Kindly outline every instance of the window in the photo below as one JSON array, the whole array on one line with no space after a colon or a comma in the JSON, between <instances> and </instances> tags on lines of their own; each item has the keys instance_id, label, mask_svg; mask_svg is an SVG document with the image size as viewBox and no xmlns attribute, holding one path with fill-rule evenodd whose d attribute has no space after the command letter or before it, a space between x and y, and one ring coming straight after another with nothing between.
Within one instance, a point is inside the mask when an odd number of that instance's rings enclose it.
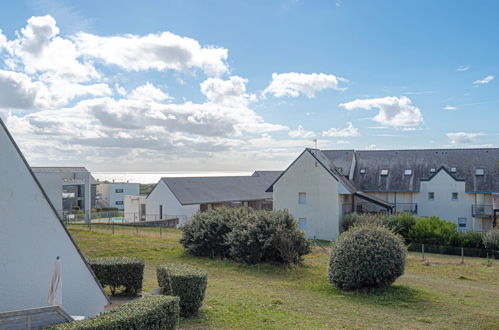
<instances>
[{"instance_id":1,"label":"window","mask_svg":"<svg viewBox=\"0 0 499 330\"><path fill-rule=\"evenodd\" d=\"M428 199L430 200L434 200L435 198L435 193L433 192L429 192L428 195Z\"/></svg>"},{"instance_id":2,"label":"window","mask_svg":"<svg viewBox=\"0 0 499 330\"><path fill-rule=\"evenodd\" d=\"M453 192L452 195L452 200L458 200L458 193L457 192Z\"/></svg>"},{"instance_id":3,"label":"window","mask_svg":"<svg viewBox=\"0 0 499 330\"><path fill-rule=\"evenodd\" d=\"M123 205L123 201L116 201L115 204L118 205Z\"/></svg>"},{"instance_id":4,"label":"window","mask_svg":"<svg viewBox=\"0 0 499 330\"><path fill-rule=\"evenodd\" d=\"M299 218L298 221L299 229L301 230L305 230L306 226L307 219L305 218Z\"/></svg>"},{"instance_id":5,"label":"window","mask_svg":"<svg viewBox=\"0 0 499 330\"><path fill-rule=\"evenodd\" d=\"M159 205L159 219L163 219L163 206L161 205Z\"/></svg>"},{"instance_id":6,"label":"window","mask_svg":"<svg viewBox=\"0 0 499 330\"><path fill-rule=\"evenodd\" d=\"M306 204L306 193L304 192L299 192L298 197L298 203L301 204Z\"/></svg>"},{"instance_id":7,"label":"window","mask_svg":"<svg viewBox=\"0 0 499 330\"><path fill-rule=\"evenodd\" d=\"M360 174L365 174L366 173L366 169L365 168L361 168L363 169L360 169Z\"/></svg>"},{"instance_id":8,"label":"window","mask_svg":"<svg viewBox=\"0 0 499 330\"><path fill-rule=\"evenodd\" d=\"M407 169L404 171L404 175L408 176L412 175L412 170L411 169Z\"/></svg>"},{"instance_id":9,"label":"window","mask_svg":"<svg viewBox=\"0 0 499 330\"><path fill-rule=\"evenodd\" d=\"M480 168L477 168L475 172L476 176L483 176L484 174L484 169Z\"/></svg>"},{"instance_id":10,"label":"window","mask_svg":"<svg viewBox=\"0 0 499 330\"><path fill-rule=\"evenodd\" d=\"M454 167L453 166L450 170L451 173L456 173L457 169Z\"/></svg>"},{"instance_id":11,"label":"window","mask_svg":"<svg viewBox=\"0 0 499 330\"><path fill-rule=\"evenodd\" d=\"M389 171L387 170L389 169L382 169L380 173L380 175L385 176L387 176Z\"/></svg>"},{"instance_id":12,"label":"window","mask_svg":"<svg viewBox=\"0 0 499 330\"><path fill-rule=\"evenodd\" d=\"M458 226L459 230L467 230L467 218L458 218Z\"/></svg>"},{"instance_id":13,"label":"window","mask_svg":"<svg viewBox=\"0 0 499 330\"><path fill-rule=\"evenodd\" d=\"M118 193L123 193L123 189L115 189L115 192Z\"/></svg>"},{"instance_id":14,"label":"window","mask_svg":"<svg viewBox=\"0 0 499 330\"><path fill-rule=\"evenodd\" d=\"M436 171L436 169L435 168L431 168L430 171L431 173L435 173Z\"/></svg>"}]
</instances>

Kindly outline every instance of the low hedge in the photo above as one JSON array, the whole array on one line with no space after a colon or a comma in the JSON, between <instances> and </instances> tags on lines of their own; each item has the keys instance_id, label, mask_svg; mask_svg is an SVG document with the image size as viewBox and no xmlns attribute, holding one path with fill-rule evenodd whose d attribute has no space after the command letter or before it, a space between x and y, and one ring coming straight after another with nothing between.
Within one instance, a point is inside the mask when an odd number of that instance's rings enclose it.
<instances>
[{"instance_id":1,"label":"low hedge","mask_svg":"<svg viewBox=\"0 0 499 330\"><path fill-rule=\"evenodd\" d=\"M126 295L136 295L140 292L142 288L144 268L144 261L139 258L113 257L106 258L101 258L89 259L88 262L103 287L109 286L112 295L116 294L116 289L120 287L124 287L122 293Z\"/></svg>"},{"instance_id":2,"label":"low hedge","mask_svg":"<svg viewBox=\"0 0 499 330\"><path fill-rule=\"evenodd\" d=\"M208 275L206 271L197 267L185 264L166 264L157 266L157 278L159 286L162 288L164 294L180 297L180 312L181 316L188 317L197 314L197 313L203 302L207 285L207 279Z\"/></svg>"},{"instance_id":3,"label":"low hedge","mask_svg":"<svg viewBox=\"0 0 499 330\"><path fill-rule=\"evenodd\" d=\"M122 305L110 311L89 319L67 323L60 324L47 328L54 330L70 329L77 330L97 330L130 329L142 330L151 329L175 329L179 320L179 297L157 295L153 295L144 297Z\"/></svg>"}]
</instances>

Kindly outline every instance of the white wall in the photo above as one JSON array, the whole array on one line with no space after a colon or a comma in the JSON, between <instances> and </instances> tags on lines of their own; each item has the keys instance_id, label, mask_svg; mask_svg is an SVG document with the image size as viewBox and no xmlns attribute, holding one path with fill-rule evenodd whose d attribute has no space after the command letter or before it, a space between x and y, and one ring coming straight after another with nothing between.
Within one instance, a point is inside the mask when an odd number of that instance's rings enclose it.
<instances>
[{"instance_id":1,"label":"white wall","mask_svg":"<svg viewBox=\"0 0 499 330\"><path fill-rule=\"evenodd\" d=\"M124 195L140 195L140 183L100 183L97 187L97 191L101 196L102 200L111 207L115 207L122 210L124 209ZM124 191L120 193L115 191L120 189ZM119 204L115 203L117 202L122 202Z\"/></svg>"},{"instance_id":2,"label":"white wall","mask_svg":"<svg viewBox=\"0 0 499 330\"><path fill-rule=\"evenodd\" d=\"M124 198L124 222L135 222L140 221L141 213L141 205L146 203L146 196L138 196L126 195Z\"/></svg>"},{"instance_id":3,"label":"white wall","mask_svg":"<svg viewBox=\"0 0 499 330\"><path fill-rule=\"evenodd\" d=\"M15 150L2 127L0 125L0 149L2 156L0 164L0 187L0 252L0 312L45 306L47 305L47 298L54 262L57 256L61 256L62 264L63 301L62 309L72 315L92 316L103 311L107 300L58 219L22 160Z\"/></svg>"},{"instance_id":4,"label":"white wall","mask_svg":"<svg viewBox=\"0 0 499 330\"><path fill-rule=\"evenodd\" d=\"M342 209L339 192L339 184L325 168L319 163L314 158L309 152L304 152L296 161L281 177L274 185L273 190L273 206L274 210L282 210L286 209L298 219L301 218L306 218L305 234L307 238L314 238L328 240L335 240L339 232ZM299 192L306 192L306 205L298 204L298 196Z\"/></svg>"},{"instance_id":5,"label":"white wall","mask_svg":"<svg viewBox=\"0 0 499 330\"><path fill-rule=\"evenodd\" d=\"M180 225L187 220L189 220L195 213L199 211L200 207L199 205L182 205L177 199L163 180L160 180L147 198L146 201L146 208L147 214L146 218L148 221L153 220L158 220L160 212L160 204L163 208L163 219L170 217L179 217Z\"/></svg>"},{"instance_id":6,"label":"white wall","mask_svg":"<svg viewBox=\"0 0 499 330\"><path fill-rule=\"evenodd\" d=\"M58 172L35 172L35 174L49 198L52 203L58 212L63 210L62 197L63 188L62 184L64 173Z\"/></svg>"}]
</instances>

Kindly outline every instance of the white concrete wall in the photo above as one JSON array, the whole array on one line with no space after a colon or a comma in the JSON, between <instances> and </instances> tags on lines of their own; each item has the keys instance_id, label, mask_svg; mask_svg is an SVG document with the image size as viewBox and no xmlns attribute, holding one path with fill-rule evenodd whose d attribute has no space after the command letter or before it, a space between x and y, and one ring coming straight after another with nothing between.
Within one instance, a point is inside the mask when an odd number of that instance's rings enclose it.
<instances>
[{"instance_id":1,"label":"white concrete wall","mask_svg":"<svg viewBox=\"0 0 499 330\"><path fill-rule=\"evenodd\" d=\"M173 194L164 181L160 180L146 200L146 208L147 214L146 218L148 221L153 220L158 220L160 212L160 204L163 208L163 219L170 217L179 217L179 225L182 225L184 222L189 220L200 209L200 205L182 205Z\"/></svg>"},{"instance_id":2,"label":"white concrete wall","mask_svg":"<svg viewBox=\"0 0 499 330\"><path fill-rule=\"evenodd\" d=\"M121 210L124 210L124 195L140 195L140 183L100 183L97 187L97 191L101 196L102 200L111 207L115 207ZM117 193L116 190L123 189L123 193ZM123 204L116 204L116 202L122 202Z\"/></svg>"},{"instance_id":3,"label":"white concrete wall","mask_svg":"<svg viewBox=\"0 0 499 330\"><path fill-rule=\"evenodd\" d=\"M52 203L58 212L63 210L62 198L62 194L63 190L62 181L65 173L57 172L36 172L35 174L49 198Z\"/></svg>"},{"instance_id":4,"label":"white concrete wall","mask_svg":"<svg viewBox=\"0 0 499 330\"><path fill-rule=\"evenodd\" d=\"M107 301L104 295L70 239L63 226L58 219L22 160L15 150L2 127L0 125L0 151L2 156L0 164L0 222L0 312L46 306L54 262L59 255L62 262L63 301L62 309L72 315L93 316L103 311Z\"/></svg>"},{"instance_id":5,"label":"white concrete wall","mask_svg":"<svg viewBox=\"0 0 499 330\"><path fill-rule=\"evenodd\" d=\"M306 237L328 240L333 240L337 237L340 227L340 218L342 206L341 199L339 193L339 184L326 169L319 164L309 152L304 152L296 161L281 177L274 185L273 190L273 206L274 210L282 210L286 209L298 219L301 218L306 218L306 225L304 229ZM298 196L299 192L306 192L306 205L298 204Z\"/></svg>"},{"instance_id":6,"label":"white concrete wall","mask_svg":"<svg viewBox=\"0 0 499 330\"><path fill-rule=\"evenodd\" d=\"M141 211L141 204L146 204L146 196L138 196L126 195L124 198L124 221L127 222L135 222L140 221Z\"/></svg>"}]
</instances>

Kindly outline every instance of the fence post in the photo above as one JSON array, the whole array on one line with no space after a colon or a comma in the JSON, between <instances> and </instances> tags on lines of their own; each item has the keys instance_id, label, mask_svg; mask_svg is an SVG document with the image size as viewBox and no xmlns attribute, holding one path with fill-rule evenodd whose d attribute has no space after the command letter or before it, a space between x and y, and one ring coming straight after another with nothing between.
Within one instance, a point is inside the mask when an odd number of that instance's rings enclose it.
<instances>
[{"instance_id":1,"label":"fence post","mask_svg":"<svg viewBox=\"0 0 499 330\"><path fill-rule=\"evenodd\" d=\"M160 238L162 235L162 226L160 225L159 229L160 227Z\"/></svg>"},{"instance_id":2,"label":"fence post","mask_svg":"<svg viewBox=\"0 0 499 330\"><path fill-rule=\"evenodd\" d=\"M464 264L464 247L461 247L461 264Z\"/></svg>"},{"instance_id":3,"label":"fence post","mask_svg":"<svg viewBox=\"0 0 499 330\"><path fill-rule=\"evenodd\" d=\"M425 260L425 257L424 244L422 244L422 260Z\"/></svg>"},{"instance_id":4,"label":"fence post","mask_svg":"<svg viewBox=\"0 0 499 330\"><path fill-rule=\"evenodd\" d=\"M138 234L138 226L136 225L135 224L136 234Z\"/></svg>"},{"instance_id":5,"label":"fence post","mask_svg":"<svg viewBox=\"0 0 499 330\"><path fill-rule=\"evenodd\" d=\"M115 227L114 220L112 223L112 233L114 236L115 230L114 225Z\"/></svg>"}]
</instances>

